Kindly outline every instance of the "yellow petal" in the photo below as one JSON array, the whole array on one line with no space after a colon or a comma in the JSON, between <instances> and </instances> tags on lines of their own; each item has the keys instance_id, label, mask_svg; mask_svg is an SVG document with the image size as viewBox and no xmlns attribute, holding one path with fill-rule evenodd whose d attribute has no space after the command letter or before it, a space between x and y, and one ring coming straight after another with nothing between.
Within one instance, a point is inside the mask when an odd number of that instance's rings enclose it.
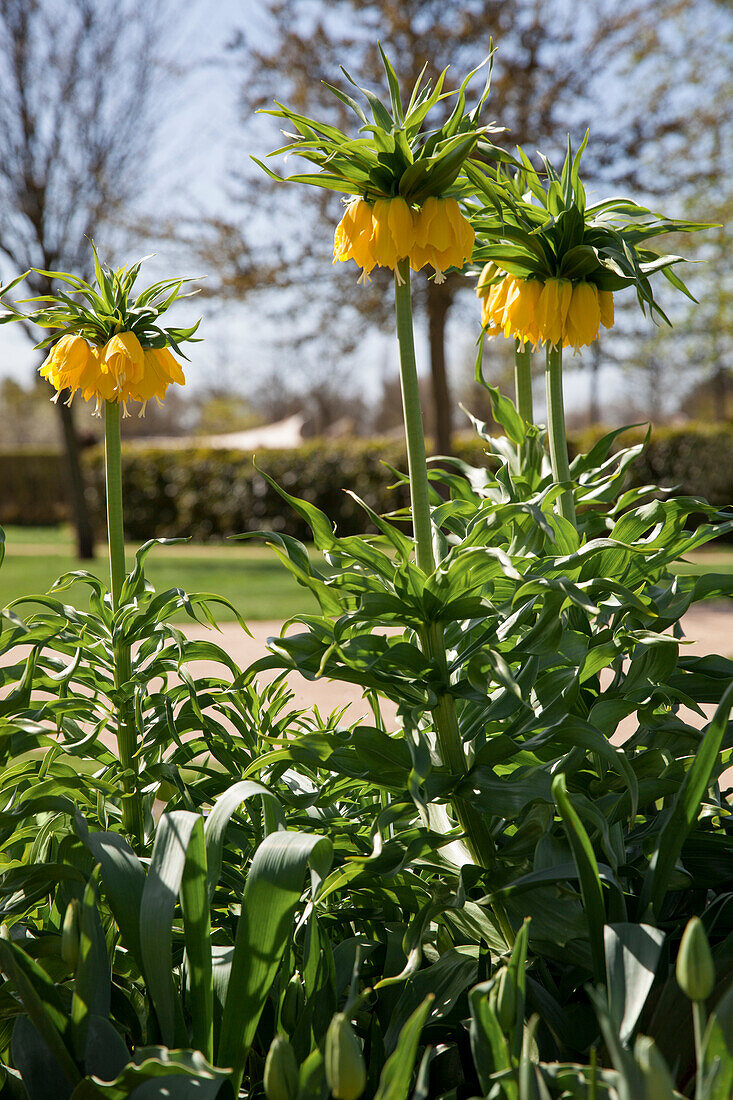
<instances>
[{"instance_id":1,"label":"yellow petal","mask_svg":"<svg viewBox=\"0 0 733 1100\"><path fill-rule=\"evenodd\" d=\"M587 282L580 282L573 287L570 303L567 314L564 334L569 344L576 348L590 345L597 337L601 318L597 287Z\"/></svg>"},{"instance_id":2,"label":"yellow petal","mask_svg":"<svg viewBox=\"0 0 733 1100\"><path fill-rule=\"evenodd\" d=\"M605 290L599 290L599 302L601 323L605 328L610 329L614 323L614 301L612 292Z\"/></svg>"},{"instance_id":3,"label":"yellow petal","mask_svg":"<svg viewBox=\"0 0 733 1100\"><path fill-rule=\"evenodd\" d=\"M372 222L371 251L377 265L392 268L396 266L398 255L389 225L389 208L392 200L386 199L380 199L375 202L372 211Z\"/></svg>"},{"instance_id":4,"label":"yellow petal","mask_svg":"<svg viewBox=\"0 0 733 1100\"><path fill-rule=\"evenodd\" d=\"M400 260L408 256L415 243L415 225L412 211L406 201L402 197L398 196L389 201L388 214L388 224L397 255Z\"/></svg>"}]
</instances>

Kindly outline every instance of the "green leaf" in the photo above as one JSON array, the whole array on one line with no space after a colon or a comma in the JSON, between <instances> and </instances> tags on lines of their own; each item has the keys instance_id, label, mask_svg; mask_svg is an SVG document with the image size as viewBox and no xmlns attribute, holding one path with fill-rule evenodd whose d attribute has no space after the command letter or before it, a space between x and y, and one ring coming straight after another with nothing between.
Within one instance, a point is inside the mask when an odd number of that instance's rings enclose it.
<instances>
[{"instance_id":1,"label":"green leaf","mask_svg":"<svg viewBox=\"0 0 733 1100\"><path fill-rule=\"evenodd\" d=\"M432 992L412 1014L401 1029L396 1047L385 1063L380 1076L379 1083L374 1100L407 1100L410 1093L410 1086L421 1034L434 1000Z\"/></svg>"},{"instance_id":2,"label":"green leaf","mask_svg":"<svg viewBox=\"0 0 733 1100\"><path fill-rule=\"evenodd\" d=\"M252 780L244 780L233 785L216 800L206 820L204 828L206 844L206 859L208 867L208 878L207 887L209 904L211 904L221 869L223 846L227 827L233 814L245 800L258 797L268 800L277 820L283 822L282 813L279 801L275 795L264 786Z\"/></svg>"},{"instance_id":3,"label":"green leaf","mask_svg":"<svg viewBox=\"0 0 733 1100\"><path fill-rule=\"evenodd\" d=\"M566 779L564 773L559 773L552 782L552 789L578 871L590 941L595 979L601 984L605 978L604 927L606 918L603 892L596 858L588 835L568 795Z\"/></svg>"},{"instance_id":4,"label":"green leaf","mask_svg":"<svg viewBox=\"0 0 733 1100\"><path fill-rule=\"evenodd\" d=\"M172 960L173 917L178 893L183 894L182 885L185 869L190 856L193 866L188 884L188 899L193 916L193 948L198 969L194 980L193 999L195 1006L203 1012L203 1019L196 1021L199 1038L204 1033L203 1043L209 1047L212 1041L210 1031L213 1027L213 996L211 992L211 960L208 934L203 949L199 943L204 925L208 926L208 899L206 895L206 866L202 819L199 815L186 811L173 811L162 816L158 824L151 861L140 904L140 948L148 992L155 1008L162 1036L167 1046L187 1046L187 1035L181 1006L174 984ZM208 955L208 993L202 985ZM196 898L197 886L202 893Z\"/></svg>"},{"instance_id":5,"label":"green leaf","mask_svg":"<svg viewBox=\"0 0 733 1100\"><path fill-rule=\"evenodd\" d=\"M327 873L332 860L332 844L327 838L295 832L277 832L266 837L256 851L248 873L237 930L231 971L223 1015L217 1060L219 1064L232 1066L235 1091L239 1088L246 1060L265 1001L276 975L283 955L292 936L294 915L301 896L306 866L310 865L314 893Z\"/></svg>"},{"instance_id":6,"label":"green leaf","mask_svg":"<svg viewBox=\"0 0 733 1100\"><path fill-rule=\"evenodd\" d=\"M642 924L621 923L606 925L604 935L607 986L610 1012L618 1029L621 1043L628 1044L654 981L665 937L664 932L651 926Z\"/></svg>"},{"instance_id":7,"label":"green leaf","mask_svg":"<svg viewBox=\"0 0 733 1100\"><path fill-rule=\"evenodd\" d=\"M0 937L0 968L14 989L30 1020L68 1081L74 1084L82 1078L71 1051L71 1024L55 985L47 973L19 947L9 940Z\"/></svg>"},{"instance_id":8,"label":"green leaf","mask_svg":"<svg viewBox=\"0 0 733 1100\"><path fill-rule=\"evenodd\" d=\"M714 717L711 721L672 805L671 811L659 836L658 843L645 877L638 909L642 917L650 903L655 915L659 916L674 868L685 840L697 819L702 798L708 787L716 765L727 729L733 700L733 683L724 692Z\"/></svg>"}]
</instances>

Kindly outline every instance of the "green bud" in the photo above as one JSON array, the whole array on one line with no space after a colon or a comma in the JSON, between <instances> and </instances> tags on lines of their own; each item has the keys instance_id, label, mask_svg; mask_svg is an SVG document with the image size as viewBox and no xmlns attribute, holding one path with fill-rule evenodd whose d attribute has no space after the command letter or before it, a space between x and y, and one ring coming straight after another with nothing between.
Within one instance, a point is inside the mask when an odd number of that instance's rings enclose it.
<instances>
[{"instance_id":1,"label":"green bud","mask_svg":"<svg viewBox=\"0 0 733 1100\"><path fill-rule=\"evenodd\" d=\"M289 1035L292 1035L305 1005L305 992L301 977L296 973L291 978L285 990L283 997L280 1014L281 1025Z\"/></svg>"},{"instance_id":2,"label":"green bud","mask_svg":"<svg viewBox=\"0 0 733 1100\"><path fill-rule=\"evenodd\" d=\"M516 986L513 977L508 968L504 967L496 975L495 984L491 990L490 1001L503 1032L508 1032L516 1024L517 1000Z\"/></svg>"},{"instance_id":3,"label":"green bud","mask_svg":"<svg viewBox=\"0 0 733 1100\"><path fill-rule=\"evenodd\" d=\"M707 937L701 920L694 916L688 923L682 938L676 964L676 977L681 990L694 1002L703 1002L712 994L715 983L715 968Z\"/></svg>"},{"instance_id":4,"label":"green bud","mask_svg":"<svg viewBox=\"0 0 733 1100\"><path fill-rule=\"evenodd\" d=\"M73 971L78 965L80 938L79 919L79 903L77 899L72 899L67 906L62 926L61 947L61 957Z\"/></svg>"},{"instance_id":5,"label":"green bud","mask_svg":"<svg viewBox=\"0 0 733 1100\"><path fill-rule=\"evenodd\" d=\"M299 1089L299 1072L295 1054L291 1045L284 1035L276 1035L272 1042L266 1059L264 1071L264 1089L268 1100L296 1100Z\"/></svg>"},{"instance_id":6,"label":"green bud","mask_svg":"<svg viewBox=\"0 0 733 1100\"><path fill-rule=\"evenodd\" d=\"M677 1095L669 1069L664 1059L652 1039L646 1036L638 1036L634 1048L637 1063L643 1079L645 1100L674 1100Z\"/></svg>"},{"instance_id":7,"label":"green bud","mask_svg":"<svg viewBox=\"0 0 733 1100\"><path fill-rule=\"evenodd\" d=\"M338 1013L333 1016L326 1035L325 1052L325 1073L327 1082L335 1100L358 1100L366 1087L366 1068L360 1044L352 1025L343 1013Z\"/></svg>"}]
</instances>

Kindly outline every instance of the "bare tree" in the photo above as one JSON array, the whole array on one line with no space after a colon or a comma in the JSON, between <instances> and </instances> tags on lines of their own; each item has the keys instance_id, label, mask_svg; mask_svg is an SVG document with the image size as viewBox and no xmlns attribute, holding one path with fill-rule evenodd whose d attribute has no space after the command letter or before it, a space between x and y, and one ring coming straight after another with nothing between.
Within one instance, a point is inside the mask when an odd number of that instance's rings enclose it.
<instances>
[{"instance_id":1,"label":"bare tree","mask_svg":"<svg viewBox=\"0 0 733 1100\"><path fill-rule=\"evenodd\" d=\"M63 0L0 0L0 251L11 269L69 270L88 275L90 254L89 239L102 237L103 252L107 253L120 243L120 215L126 204L139 192L153 133L155 94L160 69L156 61L156 44L159 38L161 5L155 0L142 4L135 0ZM68 463L68 476L80 558L93 556L93 533L86 504L73 411L62 394L57 404ZM31 272L23 288L35 296L49 292L53 278ZM27 327L28 336L37 343L39 333Z\"/></svg>"}]
</instances>

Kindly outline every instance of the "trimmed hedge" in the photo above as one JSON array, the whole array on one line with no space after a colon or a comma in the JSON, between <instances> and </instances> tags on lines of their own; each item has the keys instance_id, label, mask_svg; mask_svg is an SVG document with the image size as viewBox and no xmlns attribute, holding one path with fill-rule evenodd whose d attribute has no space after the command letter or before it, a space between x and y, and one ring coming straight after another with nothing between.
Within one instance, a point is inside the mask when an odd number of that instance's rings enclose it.
<instances>
[{"instance_id":1,"label":"trimmed hedge","mask_svg":"<svg viewBox=\"0 0 733 1100\"><path fill-rule=\"evenodd\" d=\"M137 447L128 449L123 464L127 508L126 527L128 537L136 541L155 536L188 535L199 541L265 528L307 539L308 529L255 468L250 453L204 449L145 449ZM364 531L364 512L345 490L351 490L378 513L389 512L408 503L404 485L391 490L395 479L388 466L405 469L404 447L397 440L355 440L345 441L311 441L297 449L261 451L257 457L258 466L288 492L316 504L336 522L341 535ZM632 477L636 484L678 485L684 494L703 496L719 507L733 504L733 426L692 426L658 429L645 453L635 463ZM52 524L68 518L69 510L62 458L51 451L0 453L0 523ZM101 532L104 528L103 452L97 447L84 453L90 504ZM456 444L457 455L475 466L486 462L480 442L465 438ZM599 435L596 431L572 438L571 450L586 449ZM622 439L623 444L643 435L637 428Z\"/></svg>"}]
</instances>

